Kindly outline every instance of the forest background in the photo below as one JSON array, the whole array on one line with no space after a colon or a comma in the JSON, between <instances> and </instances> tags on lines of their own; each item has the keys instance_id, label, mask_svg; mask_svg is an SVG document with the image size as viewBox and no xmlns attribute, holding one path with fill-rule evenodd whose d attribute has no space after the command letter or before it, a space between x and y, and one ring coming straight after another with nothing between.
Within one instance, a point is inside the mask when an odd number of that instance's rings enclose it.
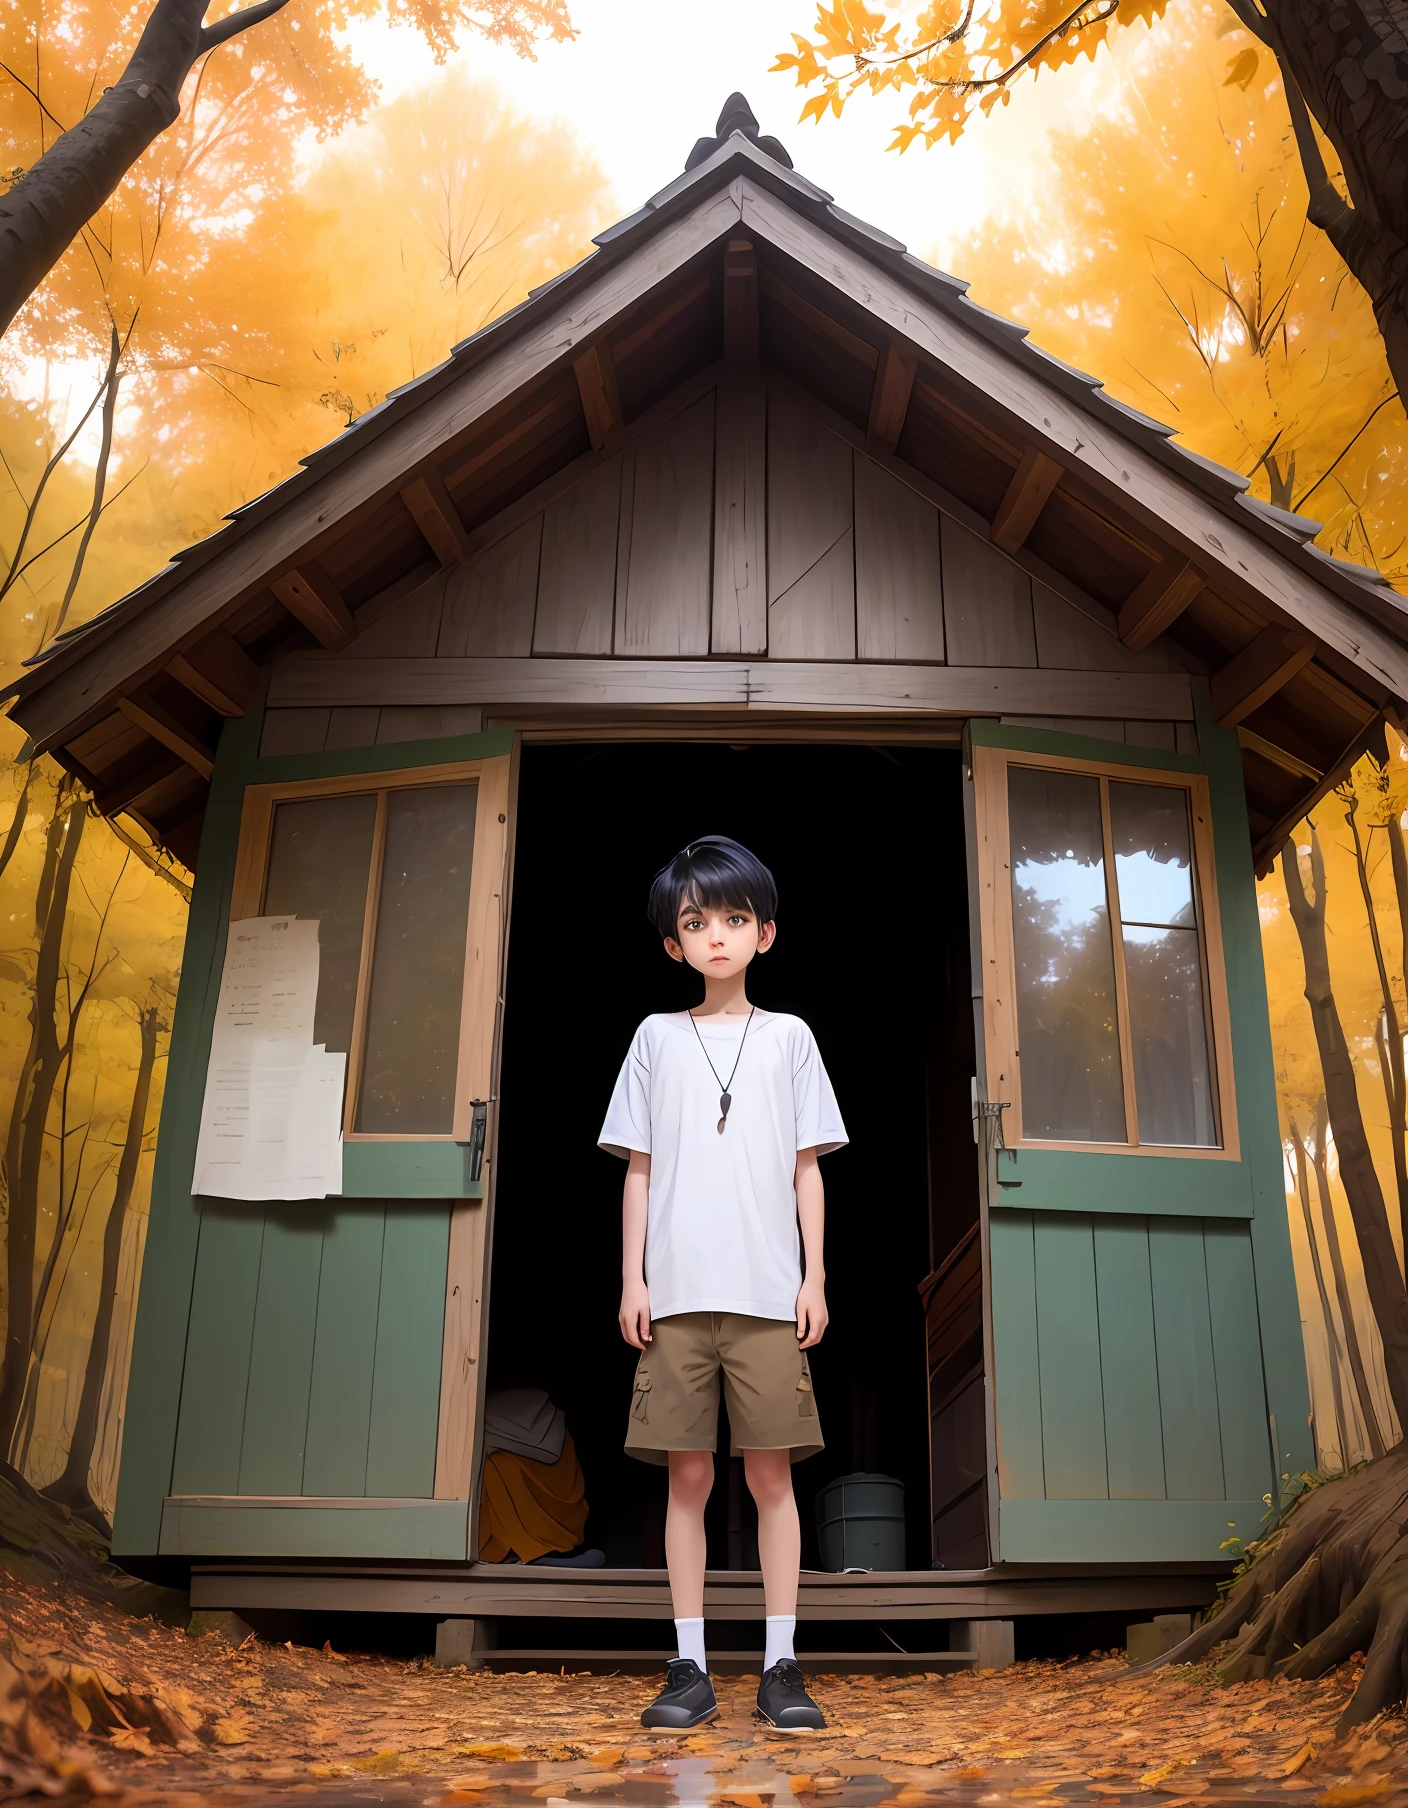
<instances>
[{"instance_id":1,"label":"forest background","mask_svg":"<svg viewBox=\"0 0 1408 1808\"><path fill-rule=\"evenodd\" d=\"M632 118L660 142L633 148L619 96L640 62L645 15L635 0L584 0L576 39L552 0L488 6L456 35L433 0L301 1L206 59L187 84L182 112L66 254L0 344L0 683L59 631L97 613L482 324L590 249L591 236L677 172L729 88L743 85L765 125L847 205L970 280L976 300L1028 325L1037 341L1176 428L1184 444L1249 476L1255 493L1321 521L1320 545L1383 570L1408 592L1408 430L1366 297L1306 215L1307 192L1275 66L1219 0L1173 0L1160 20L1120 31L1090 64L1028 80L953 146L886 153L882 95L802 127L786 66L767 77L767 59L811 23L793 3L720 0L706 53L672 62L676 40L646 47L669 77ZM135 823L95 817L85 796L0 721L0 1054L6 1338L0 1393L0 1456L65 1505L102 1522L112 1509L149 1184L191 876L151 847ZM1288 1196L1321 1466L1338 1470L1399 1440L1326 1107L1282 864L1260 886ZM1397 1249L1408 1204L1404 1042L1408 953L1408 748L1391 734L1381 760L1370 759L1297 830L1298 874L1323 918L1334 993ZM88 0L0 0L0 179L13 182L119 72L149 7Z\"/></svg>"}]
</instances>

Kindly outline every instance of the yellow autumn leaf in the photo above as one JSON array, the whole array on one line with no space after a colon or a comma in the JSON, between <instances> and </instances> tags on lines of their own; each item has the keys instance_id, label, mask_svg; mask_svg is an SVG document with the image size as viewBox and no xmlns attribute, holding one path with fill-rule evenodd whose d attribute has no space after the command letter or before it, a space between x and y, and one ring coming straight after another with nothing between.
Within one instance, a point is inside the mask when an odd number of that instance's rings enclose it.
<instances>
[{"instance_id":1,"label":"yellow autumn leaf","mask_svg":"<svg viewBox=\"0 0 1408 1808\"><path fill-rule=\"evenodd\" d=\"M1223 85L1228 87L1235 86L1245 92L1256 75L1259 63L1258 53L1253 48L1246 48L1230 60Z\"/></svg>"},{"instance_id":2,"label":"yellow autumn leaf","mask_svg":"<svg viewBox=\"0 0 1408 1808\"><path fill-rule=\"evenodd\" d=\"M145 1730L119 1724L109 1735L112 1745L118 1749L137 1753L142 1756L154 1756L155 1754Z\"/></svg>"},{"instance_id":3,"label":"yellow autumn leaf","mask_svg":"<svg viewBox=\"0 0 1408 1808\"><path fill-rule=\"evenodd\" d=\"M471 1743L456 1747L460 1755L478 1758L490 1762L510 1762L520 1760L523 1754L520 1748L502 1742L487 1741Z\"/></svg>"},{"instance_id":4,"label":"yellow autumn leaf","mask_svg":"<svg viewBox=\"0 0 1408 1808\"><path fill-rule=\"evenodd\" d=\"M393 1749L384 1749L368 1757L353 1760L354 1768L366 1773L377 1775L390 1775L399 1770L401 1761L399 1752Z\"/></svg>"},{"instance_id":5,"label":"yellow autumn leaf","mask_svg":"<svg viewBox=\"0 0 1408 1808\"><path fill-rule=\"evenodd\" d=\"M1395 1790L1394 1778L1386 1775L1379 1775L1331 1786L1315 1797L1315 1808L1358 1808L1362 1804L1376 1802Z\"/></svg>"},{"instance_id":6,"label":"yellow autumn leaf","mask_svg":"<svg viewBox=\"0 0 1408 1808\"><path fill-rule=\"evenodd\" d=\"M240 1709L234 1709L228 1715L216 1720L213 1730L216 1743L223 1745L236 1745L249 1742L254 1732L253 1724L247 1713Z\"/></svg>"},{"instance_id":7,"label":"yellow autumn leaf","mask_svg":"<svg viewBox=\"0 0 1408 1808\"><path fill-rule=\"evenodd\" d=\"M1306 1742L1280 1769L1272 1774L1284 1777L1289 1777L1301 1769L1315 1755L1315 1748L1312 1743Z\"/></svg>"}]
</instances>

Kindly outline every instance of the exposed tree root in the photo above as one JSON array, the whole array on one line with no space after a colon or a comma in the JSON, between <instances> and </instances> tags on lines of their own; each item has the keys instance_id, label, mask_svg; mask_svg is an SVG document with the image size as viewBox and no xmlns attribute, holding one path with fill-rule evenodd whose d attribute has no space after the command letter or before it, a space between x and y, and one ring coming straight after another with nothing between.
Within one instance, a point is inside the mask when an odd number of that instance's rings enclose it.
<instances>
[{"instance_id":1,"label":"exposed tree root","mask_svg":"<svg viewBox=\"0 0 1408 1808\"><path fill-rule=\"evenodd\" d=\"M1365 1468L1312 1489L1293 1506L1282 1526L1267 1536L1217 1612L1173 1650L1142 1669L1211 1659L1218 1678L1229 1683L1270 1675L1313 1680L1358 1651L1367 1654L1362 1677L1338 1724L1340 1735L1404 1700L1408 1676L1408 1445L1402 1444Z\"/></svg>"}]
</instances>

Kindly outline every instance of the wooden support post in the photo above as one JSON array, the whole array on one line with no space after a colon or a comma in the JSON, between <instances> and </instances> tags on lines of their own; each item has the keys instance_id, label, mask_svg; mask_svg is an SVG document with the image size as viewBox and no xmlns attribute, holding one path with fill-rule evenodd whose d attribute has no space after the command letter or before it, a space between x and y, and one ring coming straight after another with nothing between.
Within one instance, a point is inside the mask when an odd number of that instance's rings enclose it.
<instances>
[{"instance_id":1,"label":"wooden support post","mask_svg":"<svg viewBox=\"0 0 1408 1808\"><path fill-rule=\"evenodd\" d=\"M729 241L725 255L724 276L724 348L726 362L756 364L759 357L759 329L757 263L753 243L744 237Z\"/></svg>"},{"instance_id":2,"label":"wooden support post","mask_svg":"<svg viewBox=\"0 0 1408 1808\"><path fill-rule=\"evenodd\" d=\"M1116 624L1120 639L1131 650L1140 651L1152 643L1192 602L1204 587L1203 576L1188 562L1166 561L1152 568L1120 607Z\"/></svg>"},{"instance_id":3,"label":"wooden support post","mask_svg":"<svg viewBox=\"0 0 1408 1808\"><path fill-rule=\"evenodd\" d=\"M258 681L259 669L240 644L225 630L217 629L186 650L173 656L166 668L169 674L210 707L225 717L240 717L247 713L253 702Z\"/></svg>"},{"instance_id":4,"label":"wooden support post","mask_svg":"<svg viewBox=\"0 0 1408 1808\"><path fill-rule=\"evenodd\" d=\"M214 759L212 752L196 734L159 704L144 696L119 698L118 708L125 717L207 779L213 775Z\"/></svg>"},{"instance_id":5,"label":"wooden support post","mask_svg":"<svg viewBox=\"0 0 1408 1808\"><path fill-rule=\"evenodd\" d=\"M442 479L434 469L425 470L401 491L402 500L443 568L460 564L470 554L469 538L459 514Z\"/></svg>"},{"instance_id":6,"label":"wooden support post","mask_svg":"<svg viewBox=\"0 0 1408 1808\"><path fill-rule=\"evenodd\" d=\"M991 537L992 543L1008 553L1016 552L1025 542L1048 499L1063 474L1063 466L1032 446L1028 446L993 519Z\"/></svg>"},{"instance_id":7,"label":"wooden support post","mask_svg":"<svg viewBox=\"0 0 1408 1808\"><path fill-rule=\"evenodd\" d=\"M893 455L902 431L917 370L917 361L889 342L880 360L873 386L866 445L874 451Z\"/></svg>"},{"instance_id":8,"label":"wooden support post","mask_svg":"<svg viewBox=\"0 0 1408 1808\"><path fill-rule=\"evenodd\" d=\"M1214 719L1222 726L1236 726L1277 692L1314 657L1314 640L1299 632L1272 624L1255 637L1248 646L1210 679Z\"/></svg>"},{"instance_id":9,"label":"wooden support post","mask_svg":"<svg viewBox=\"0 0 1408 1808\"><path fill-rule=\"evenodd\" d=\"M610 347L599 340L574 361L574 369L590 439L595 451L620 441L624 428L614 359Z\"/></svg>"},{"instance_id":10,"label":"wooden support post","mask_svg":"<svg viewBox=\"0 0 1408 1808\"><path fill-rule=\"evenodd\" d=\"M352 617L339 591L318 565L311 564L289 571L272 581L271 587L279 602L302 623L320 644L330 650L342 650L355 638L356 630Z\"/></svg>"},{"instance_id":11,"label":"wooden support post","mask_svg":"<svg viewBox=\"0 0 1408 1808\"><path fill-rule=\"evenodd\" d=\"M111 816L131 807L143 799L152 791L184 768L185 762L168 752L163 752L152 762L95 796L95 807L102 816Z\"/></svg>"}]
</instances>

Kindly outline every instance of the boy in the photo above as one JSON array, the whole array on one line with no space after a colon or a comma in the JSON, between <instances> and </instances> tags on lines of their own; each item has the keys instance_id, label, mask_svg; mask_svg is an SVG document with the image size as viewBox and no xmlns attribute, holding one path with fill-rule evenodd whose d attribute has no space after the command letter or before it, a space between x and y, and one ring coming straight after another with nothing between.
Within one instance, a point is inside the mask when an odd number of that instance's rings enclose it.
<instances>
[{"instance_id":1,"label":"boy","mask_svg":"<svg viewBox=\"0 0 1408 1808\"><path fill-rule=\"evenodd\" d=\"M670 1466L666 1548L678 1645L665 1688L641 1718L646 1727L692 1728L718 1715L704 1647L705 1505L713 1483L720 1373L733 1436L756 1507L766 1615L766 1651L757 1709L769 1726L794 1731L821 1729L826 1721L806 1691L793 1649L801 1538L789 1465L823 1447L806 1352L820 1341L827 1324L823 1262L823 1191L817 1158L848 1141L813 1035L799 1018L753 1009L746 996L746 968L775 941L776 887L771 873L747 850L726 837L707 837L684 848L652 881L648 911L669 955L702 975L705 1000L691 1012L649 1016L638 1029L617 1082L599 1141L602 1148L629 1160L623 1198L622 1334L640 1355L625 1448L633 1457Z\"/></svg>"}]
</instances>

